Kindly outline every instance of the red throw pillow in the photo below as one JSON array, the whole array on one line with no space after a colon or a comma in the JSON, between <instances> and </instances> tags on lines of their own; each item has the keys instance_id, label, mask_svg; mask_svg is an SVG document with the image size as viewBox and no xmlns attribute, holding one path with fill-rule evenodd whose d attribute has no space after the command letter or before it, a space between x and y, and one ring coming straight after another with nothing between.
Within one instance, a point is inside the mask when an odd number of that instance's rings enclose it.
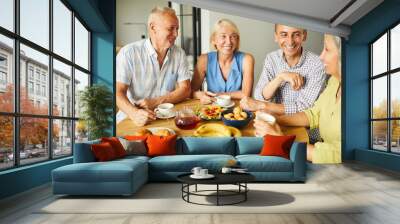
<instances>
[{"instance_id":1,"label":"red throw pillow","mask_svg":"<svg viewBox=\"0 0 400 224\"><path fill-rule=\"evenodd\" d=\"M142 136L124 136L125 139L130 141L134 141L139 140L146 141L146 140L149 135L144 135Z\"/></svg>"},{"instance_id":2,"label":"red throw pillow","mask_svg":"<svg viewBox=\"0 0 400 224\"><path fill-rule=\"evenodd\" d=\"M106 142L110 143L114 151L117 158L125 157L126 156L126 152L123 146L120 142L118 138L116 137L103 137L101 140L101 142Z\"/></svg>"},{"instance_id":3,"label":"red throw pillow","mask_svg":"<svg viewBox=\"0 0 400 224\"><path fill-rule=\"evenodd\" d=\"M163 136L149 135L146 141L148 149L148 156L155 157L153 156L168 155L175 155L176 153L176 143L177 135Z\"/></svg>"},{"instance_id":4,"label":"red throw pillow","mask_svg":"<svg viewBox=\"0 0 400 224\"><path fill-rule=\"evenodd\" d=\"M260 155L265 156L278 156L283 157L289 159L290 157L290 149L296 137L295 135L287 136L280 136L268 135L268 134L264 136L264 144L262 149L260 153Z\"/></svg>"},{"instance_id":5,"label":"red throw pillow","mask_svg":"<svg viewBox=\"0 0 400 224\"><path fill-rule=\"evenodd\" d=\"M103 161L107 161L112 160L117 158L117 157L114 150L112 146L109 142L104 142L97 144L93 144L91 145L91 149L96 159L96 160L101 162Z\"/></svg>"}]
</instances>

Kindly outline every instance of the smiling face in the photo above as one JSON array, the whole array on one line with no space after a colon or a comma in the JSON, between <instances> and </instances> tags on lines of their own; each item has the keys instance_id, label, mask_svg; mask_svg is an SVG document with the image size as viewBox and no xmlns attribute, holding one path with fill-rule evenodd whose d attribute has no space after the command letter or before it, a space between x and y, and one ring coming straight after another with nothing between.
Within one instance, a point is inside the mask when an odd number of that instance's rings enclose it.
<instances>
[{"instance_id":1,"label":"smiling face","mask_svg":"<svg viewBox=\"0 0 400 224\"><path fill-rule=\"evenodd\" d=\"M227 55L232 55L237 49L238 51L239 45L240 37L238 32L234 25L226 21L222 21L218 23L214 32L212 35L211 41L212 45L216 48L218 52Z\"/></svg>"},{"instance_id":2,"label":"smiling face","mask_svg":"<svg viewBox=\"0 0 400 224\"><path fill-rule=\"evenodd\" d=\"M178 35L179 26L179 22L176 16L171 14L165 14L167 13L164 14L155 16L153 20L150 24L150 29L152 33L152 39L155 43L155 45L161 48L168 48L174 45L176 39Z\"/></svg>"},{"instance_id":3,"label":"smiling face","mask_svg":"<svg viewBox=\"0 0 400 224\"><path fill-rule=\"evenodd\" d=\"M301 55L302 47L303 42L305 41L307 36L307 32L306 31L302 29L278 24L275 28L275 40L283 51L285 56L288 57L292 57L299 56Z\"/></svg>"},{"instance_id":4,"label":"smiling face","mask_svg":"<svg viewBox=\"0 0 400 224\"><path fill-rule=\"evenodd\" d=\"M340 55L338 47L337 47L333 36L331 35L325 35L324 42L324 48L320 56L320 58L325 66L325 70L327 74L334 75L340 77Z\"/></svg>"}]
</instances>

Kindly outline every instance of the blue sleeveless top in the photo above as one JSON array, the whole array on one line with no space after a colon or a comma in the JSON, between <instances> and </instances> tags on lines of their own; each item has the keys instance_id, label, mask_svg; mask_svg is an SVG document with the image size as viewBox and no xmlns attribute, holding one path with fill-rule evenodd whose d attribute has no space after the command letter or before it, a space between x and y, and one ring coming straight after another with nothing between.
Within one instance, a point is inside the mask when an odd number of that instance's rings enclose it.
<instances>
[{"instance_id":1,"label":"blue sleeveless top","mask_svg":"<svg viewBox=\"0 0 400 224\"><path fill-rule=\"evenodd\" d=\"M242 52L235 52L232 60L231 69L227 80L225 81L222 74L218 61L218 56L217 52L210 52L208 54L207 69L206 74L207 90L215 93L220 92L229 92L241 90L242 86L243 69L242 68L244 53Z\"/></svg>"}]
</instances>

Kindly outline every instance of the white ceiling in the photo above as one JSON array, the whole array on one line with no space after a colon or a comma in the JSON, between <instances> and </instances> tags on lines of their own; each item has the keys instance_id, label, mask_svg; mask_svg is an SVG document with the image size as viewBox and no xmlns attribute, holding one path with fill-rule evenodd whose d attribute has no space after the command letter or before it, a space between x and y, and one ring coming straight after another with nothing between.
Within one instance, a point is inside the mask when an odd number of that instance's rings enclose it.
<instances>
[{"instance_id":1,"label":"white ceiling","mask_svg":"<svg viewBox=\"0 0 400 224\"><path fill-rule=\"evenodd\" d=\"M322 33L330 33L345 37L349 35L351 31L350 26L378 5L384 0L173 0L174 2L191 5L201 8L260 20L272 23L282 23L282 24L299 26Z\"/></svg>"}]
</instances>

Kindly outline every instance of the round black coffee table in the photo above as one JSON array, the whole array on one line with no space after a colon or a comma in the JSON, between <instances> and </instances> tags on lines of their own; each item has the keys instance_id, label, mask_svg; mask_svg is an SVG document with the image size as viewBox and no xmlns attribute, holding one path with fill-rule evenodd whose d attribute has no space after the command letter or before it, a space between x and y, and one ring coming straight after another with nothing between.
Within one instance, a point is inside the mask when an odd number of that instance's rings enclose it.
<instances>
[{"instance_id":1,"label":"round black coffee table","mask_svg":"<svg viewBox=\"0 0 400 224\"><path fill-rule=\"evenodd\" d=\"M231 173L225 174L219 173L213 174L215 177L211 179L194 179L190 177L191 173L187 174L178 175L177 180L182 183L182 199L187 202L190 203L202 205L217 205L217 206L238 204L247 200L247 193L249 190L246 184L255 180L255 178L253 175L246 173ZM216 204L206 204L194 202L190 200L190 196L216 197ZM221 202L221 197L231 197L233 196L240 196L238 200L233 202L227 203ZM198 190L196 185L216 185L216 190ZM237 190L228 190L220 189L220 185L234 185L238 186ZM196 186L194 191L190 191L190 186L194 186L192 185ZM207 194L205 193L215 192L215 194Z\"/></svg>"}]
</instances>

